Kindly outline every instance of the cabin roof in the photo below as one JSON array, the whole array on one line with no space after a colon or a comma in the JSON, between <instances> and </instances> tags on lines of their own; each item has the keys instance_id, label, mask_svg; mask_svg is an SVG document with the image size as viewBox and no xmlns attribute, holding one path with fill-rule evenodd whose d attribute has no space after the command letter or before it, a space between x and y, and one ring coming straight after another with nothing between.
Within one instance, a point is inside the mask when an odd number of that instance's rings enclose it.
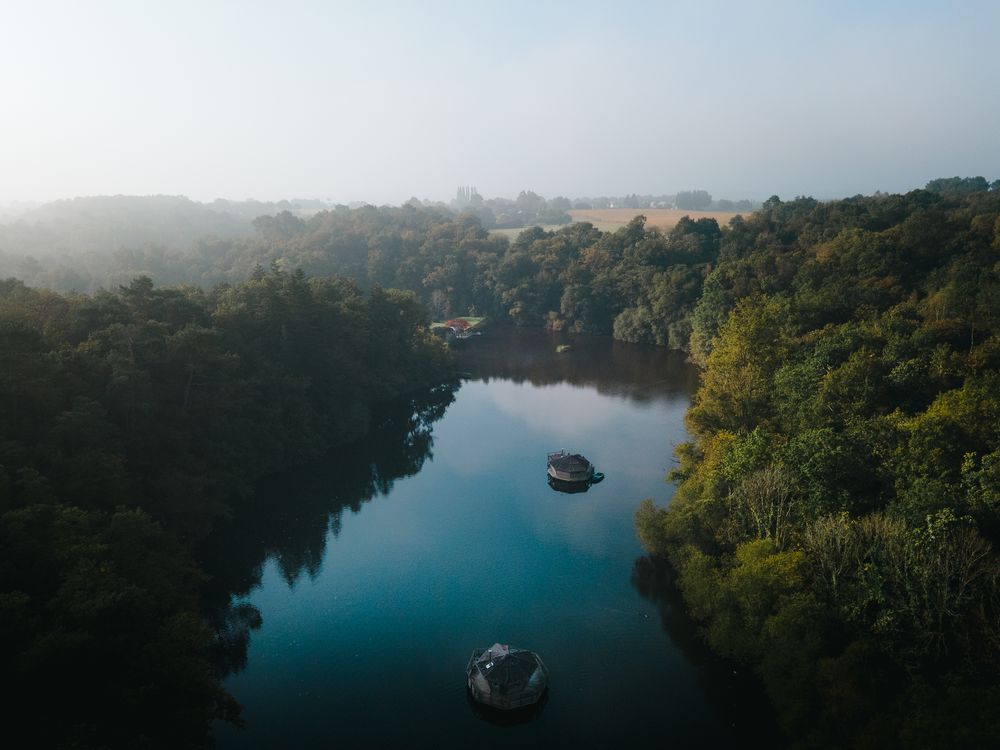
<instances>
[{"instance_id":1,"label":"cabin roof","mask_svg":"<svg viewBox=\"0 0 1000 750\"><path fill-rule=\"evenodd\" d=\"M590 466L590 462L583 456L579 454L551 454L549 457L549 464L558 471L569 472L573 472L586 471Z\"/></svg>"},{"instance_id":2,"label":"cabin roof","mask_svg":"<svg viewBox=\"0 0 1000 750\"><path fill-rule=\"evenodd\" d=\"M500 685L525 684L540 666L537 656L533 652L495 644L491 648L484 651L475 661L476 666L483 675L492 683Z\"/></svg>"}]
</instances>

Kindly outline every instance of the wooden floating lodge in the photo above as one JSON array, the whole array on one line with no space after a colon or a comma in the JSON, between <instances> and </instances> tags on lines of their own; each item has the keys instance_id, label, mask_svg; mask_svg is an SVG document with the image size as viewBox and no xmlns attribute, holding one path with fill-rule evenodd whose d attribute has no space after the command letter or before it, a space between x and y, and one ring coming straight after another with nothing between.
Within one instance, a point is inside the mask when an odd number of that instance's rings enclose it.
<instances>
[{"instance_id":1,"label":"wooden floating lodge","mask_svg":"<svg viewBox=\"0 0 1000 750\"><path fill-rule=\"evenodd\" d=\"M504 710L516 709L534 704L540 700L547 687L548 671L538 655L530 651L496 643L487 649L475 649L467 666L467 684L473 698L480 703Z\"/></svg>"},{"instance_id":2,"label":"wooden floating lodge","mask_svg":"<svg viewBox=\"0 0 1000 750\"><path fill-rule=\"evenodd\" d=\"M552 479L563 482L590 482L594 476L594 468L590 461L580 454L569 454L566 450L548 454L547 473Z\"/></svg>"}]
</instances>

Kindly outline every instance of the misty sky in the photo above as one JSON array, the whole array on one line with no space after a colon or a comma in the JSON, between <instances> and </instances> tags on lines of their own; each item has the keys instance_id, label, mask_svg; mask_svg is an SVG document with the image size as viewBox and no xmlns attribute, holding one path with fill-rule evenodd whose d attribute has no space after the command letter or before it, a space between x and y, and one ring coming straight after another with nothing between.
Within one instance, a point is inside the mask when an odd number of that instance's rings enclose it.
<instances>
[{"instance_id":1,"label":"misty sky","mask_svg":"<svg viewBox=\"0 0 1000 750\"><path fill-rule=\"evenodd\" d=\"M186 194L198 200L308 197L397 203L412 197L450 199L457 185L474 184L488 197L531 189L549 197L654 193L703 188L727 198L810 195L820 198L916 188L936 176L973 175L1000 178L1000 2L865 2L685 3L397 2L62 2L0 0L0 201L98 194Z\"/></svg>"}]
</instances>

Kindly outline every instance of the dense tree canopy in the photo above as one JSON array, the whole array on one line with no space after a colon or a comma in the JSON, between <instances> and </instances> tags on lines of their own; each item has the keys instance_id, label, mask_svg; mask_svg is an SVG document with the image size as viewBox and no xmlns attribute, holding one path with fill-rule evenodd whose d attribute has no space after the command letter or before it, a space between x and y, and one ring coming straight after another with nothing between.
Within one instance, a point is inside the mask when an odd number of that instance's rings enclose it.
<instances>
[{"instance_id":1,"label":"dense tree canopy","mask_svg":"<svg viewBox=\"0 0 1000 750\"><path fill-rule=\"evenodd\" d=\"M678 448L677 493L668 510L645 503L636 514L639 535L651 553L669 558L686 601L715 650L755 668L789 733L805 746L989 747L1000 733L1000 396L1000 189L981 178L948 178L906 195L878 195L834 201L768 199L760 210L720 228L714 219L682 220L669 234L647 228L641 216L613 234L581 222L553 231L532 227L511 241L484 228L485 203L469 190L463 215L420 205L325 209L306 219L286 210L253 221L254 236L205 236L189 251L153 245L94 254L63 264L0 252L0 265L43 286L84 289L121 282L116 292L63 295L0 281L0 621L5 671L24 686L23 700L67 719L44 724L53 741L111 744L152 731L150 744L199 744L209 719L236 715L207 659L210 634L194 603L201 583L189 550L247 501L251 480L366 434L373 405L442 376L445 354L424 332L428 316L484 315L519 325L601 334L687 350L704 371L687 419L693 441ZM524 213L566 207L525 191L510 205ZM109 681L87 693L88 676L113 655ZM233 633L252 626L252 613L232 612ZM107 705L127 706L134 725L108 714ZM150 730L154 715L170 726ZM53 675L67 672L53 693Z\"/></svg>"},{"instance_id":2,"label":"dense tree canopy","mask_svg":"<svg viewBox=\"0 0 1000 750\"><path fill-rule=\"evenodd\" d=\"M678 192L675 198L675 204L679 209L686 210L706 210L712 205L712 197L706 190L694 190L692 191L684 191Z\"/></svg>"},{"instance_id":3,"label":"dense tree canopy","mask_svg":"<svg viewBox=\"0 0 1000 750\"><path fill-rule=\"evenodd\" d=\"M677 495L665 511L646 502L637 514L637 530L650 551L670 556L688 605L716 650L756 668L788 732L803 746L987 747L1000 738L1000 482L1000 193L945 188L831 202L769 200L762 210L722 232L718 262L710 271L692 317L692 352L704 367L701 384L687 418L694 441L678 448Z\"/></svg>"},{"instance_id":4,"label":"dense tree canopy","mask_svg":"<svg viewBox=\"0 0 1000 750\"><path fill-rule=\"evenodd\" d=\"M303 219L287 211L254 219L254 238L204 238L188 253L159 247L87 255L60 264L10 256L5 259L0 246L0 268L38 285L56 288L94 288L109 281L128 283L135 275L147 275L162 283L191 284L206 288L247 278L257 266L301 269L310 276L340 275L352 278L365 292L379 286L411 290L440 319L472 314L529 326L546 326L580 332L610 334L623 340L687 348L693 309L720 249L722 231L714 219L682 219L669 234L646 228L642 216L615 233L601 233L588 223L577 223L553 232L534 227L521 233L512 243L505 236L491 235L472 212L456 216L440 210L407 204L399 208L340 207ZM545 201L526 191L517 198L524 211L535 211Z\"/></svg>"},{"instance_id":5,"label":"dense tree canopy","mask_svg":"<svg viewBox=\"0 0 1000 750\"><path fill-rule=\"evenodd\" d=\"M203 575L193 561L192 547L209 533L218 519L240 514L258 478L366 435L373 406L447 376L446 352L427 332L425 311L411 293L374 288L367 297L345 278L313 279L275 269L257 270L247 282L206 291L194 287L158 288L142 276L115 292L62 296L9 280L0 282L0 645L0 665L15 694L5 702L9 721L30 723L30 734L42 746L194 747L206 743L212 718L236 718L237 708L223 691L210 658L213 636L197 606Z\"/></svg>"}]
</instances>

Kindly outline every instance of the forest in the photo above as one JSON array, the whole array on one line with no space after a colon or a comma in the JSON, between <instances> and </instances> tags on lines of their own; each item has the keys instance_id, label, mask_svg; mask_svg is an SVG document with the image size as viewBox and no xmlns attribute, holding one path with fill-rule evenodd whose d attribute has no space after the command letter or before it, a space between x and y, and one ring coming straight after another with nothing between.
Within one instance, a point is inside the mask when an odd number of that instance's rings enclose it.
<instances>
[{"instance_id":1,"label":"forest","mask_svg":"<svg viewBox=\"0 0 1000 750\"><path fill-rule=\"evenodd\" d=\"M408 204L400 207L338 207L303 218L286 210L256 218L248 229L253 236L204 235L188 247L174 231L175 243L133 242L95 251L89 237L121 236L125 231L115 217L82 225L70 217L51 225L8 225L6 239L0 231L0 276L15 276L28 284L63 291L89 291L129 284L136 276L149 276L158 284L188 284L206 288L243 281L259 267L302 271L310 277L346 276L367 292L377 286L412 290L438 320L470 313L525 326L543 326L577 332L611 334L622 340L688 348L691 316L704 280L718 256L722 234L715 219L683 220L668 234L646 227L640 216L620 232L602 233L584 221L550 232L534 226L513 240L488 232L476 215ZM58 257L34 255L23 250L50 242L64 247L76 242L77 250ZM208 213L196 204L168 206L193 212L198 222ZM143 216L156 212L140 201ZM138 225L135 218L123 226Z\"/></svg>"},{"instance_id":2,"label":"forest","mask_svg":"<svg viewBox=\"0 0 1000 750\"><path fill-rule=\"evenodd\" d=\"M213 718L239 719L211 660L216 637L198 608L205 584L193 550L251 507L253 481L367 435L375 406L447 377L447 354L424 328L431 317L483 314L500 323L592 334L684 350L701 369L700 386L686 418L691 440L677 449L676 496L666 509L645 501L636 514L636 530L650 555L670 563L676 585L713 650L758 675L788 736L802 747L983 747L1000 734L1000 185L978 178L948 178L903 195L876 194L832 201L772 199L722 228L714 219L682 220L669 234L646 226L641 216L613 234L579 222L553 231L531 227L512 241L489 232L477 215L418 205L321 209L307 219L286 210L254 218L250 231L202 235L192 245L121 247L25 265L9 252L0 259L27 281L0 282L0 544L0 621L3 669L22 687L14 712L43 705L44 739L63 744L116 744L135 735L150 744L200 745ZM128 706L125 720L108 705Z\"/></svg>"},{"instance_id":3,"label":"forest","mask_svg":"<svg viewBox=\"0 0 1000 750\"><path fill-rule=\"evenodd\" d=\"M646 501L636 514L637 531L648 550L670 560L678 588L712 648L758 674L787 733L800 747L989 747L1000 738L1000 281L1000 192L984 183L942 180L921 191L831 202L768 200L763 209L723 230L719 254L691 316L690 355L703 367L700 385L686 419L692 440L677 449L676 495L666 510Z\"/></svg>"},{"instance_id":4,"label":"forest","mask_svg":"<svg viewBox=\"0 0 1000 750\"><path fill-rule=\"evenodd\" d=\"M4 702L11 729L45 747L194 747L208 744L213 719L239 720L239 708L222 689L218 657L223 630L211 627L202 602L208 583L195 551L222 522L255 512L254 481L365 437L375 426L372 413L401 396L445 382L450 376L448 353L427 332L427 313L411 293L376 288L365 294L344 278L311 279L275 268L253 272L246 281L205 291L194 287L160 288L142 276L112 292L61 295L8 280L0 282L0 622L0 665L13 694ZM381 482L394 475L388 466Z\"/></svg>"}]
</instances>

